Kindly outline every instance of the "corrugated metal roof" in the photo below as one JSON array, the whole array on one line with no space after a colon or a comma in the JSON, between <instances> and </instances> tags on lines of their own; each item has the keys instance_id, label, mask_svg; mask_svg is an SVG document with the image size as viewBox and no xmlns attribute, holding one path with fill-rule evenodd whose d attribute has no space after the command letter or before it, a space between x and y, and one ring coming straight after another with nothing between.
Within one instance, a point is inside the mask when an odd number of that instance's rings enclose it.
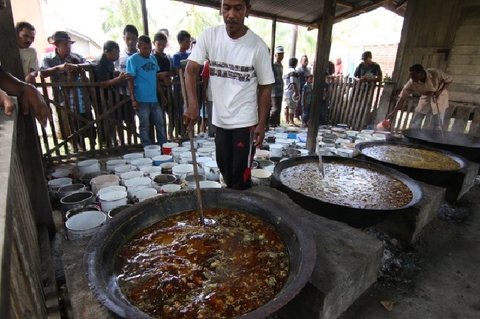
<instances>
[{"instance_id":1,"label":"corrugated metal roof","mask_svg":"<svg viewBox=\"0 0 480 319\"><path fill-rule=\"evenodd\" d=\"M323 13L324 0L304 0L300 1L284 0L251 0L252 9L251 14L255 16L273 19L279 21L312 27L316 27L321 20ZM336 0L335 22L375 9L382 6L401 15L405 12L406 0ZM182 2L216 8L220 7L221 0L176 0Z\"/></svg>"}]
</instances>

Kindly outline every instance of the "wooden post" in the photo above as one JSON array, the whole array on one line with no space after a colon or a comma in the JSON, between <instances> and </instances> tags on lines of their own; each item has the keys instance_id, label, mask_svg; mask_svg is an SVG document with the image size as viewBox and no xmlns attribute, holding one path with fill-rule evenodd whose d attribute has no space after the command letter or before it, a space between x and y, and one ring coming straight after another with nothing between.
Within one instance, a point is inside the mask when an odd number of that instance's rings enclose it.
<instances>
[{"instance_id":1,"label":"wooden post","mask_svg":"<svg viewBox=\"0 0 480 319\"><path fill-rule=\"evenodd\" d=\"M275 16L272 20L272 25L271 42L271 46L270 50L272 63L274 62L275 50L276 40L275 42L276 32L276 22L277 20Z\"/></svg>"},{"instance_id":2,"label":"wooden post","mask_svg":"<svg viewBox=\"0 0 480 319\"><path fill-rule=\"evenodd\" d=\"M328 60L330 51L332 30L335 14L336 0L324 0L323 16L319 28L317 37L316 64L314 71L314 79L312 103L310 119L307 136L307 148L310 153L314 153L316 148L316 140L320 117L320 103L323 98L327 98L324 95L324 89L326 85L326 73L328 65Z\"/></svg>"},{"instance_id":3,"label":"wooden post","mask_svg":"<svg viewBox=\"0 0 480 319\"><path fill-rule=\"evenodd\" d=\"M16 145L23 172L25 177L28 181L27 186L35 221L38 227L43 226L47 227L52 235L55 231L52 215L52 213L41 157L41 153L35 118L30 114L24 116L22 112L18 112L18 117L16 130L17 138ZM0 11L0 34L2 34L2 44L0 47L0 60L4 69L18 78L23 80L24 78L15 32L10 0L6 0L6 9ZM21 104L21 98L18 103Z\"/></svg>"},{"instance_id":4,"label":"wooden post","mask_svg":"<svg viewBox=\"0 0 480 319\"><path fill-rule=\"evenodd\" d=\"M296 50L298 35L298 25L293 25L292 28L292 39L290 51L290 57L295 57L296 55Z\"/></svg>"},{"instance_id":5,"label":"wooden post","mask_svg":"<svg viewBox=\"0 0 480 319\"><path fill-rule=\"evenodd\" d=\"M148 20L148 14L146 6L146 0L141 0L141 6L143 25L144 33L145 35L149 35Z\"/></svg>"}]
</instances>

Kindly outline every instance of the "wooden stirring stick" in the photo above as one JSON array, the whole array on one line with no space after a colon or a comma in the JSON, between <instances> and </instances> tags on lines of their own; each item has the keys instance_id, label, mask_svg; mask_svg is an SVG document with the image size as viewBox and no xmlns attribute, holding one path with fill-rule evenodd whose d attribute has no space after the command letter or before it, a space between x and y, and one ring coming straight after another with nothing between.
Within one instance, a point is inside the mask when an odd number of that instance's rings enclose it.
<instances>
[{"instance_id":1,"label":"wooden stirring stick","mask_svg":"<svg viewBox=\"0 0 480 319\"><path fill-rule=\"evenodd\" d=\"M190 147L192 158L193 169L196 188L196 195L198 208L199 212L200 224L204 227L205 223L203 208L203 202L200 187L198 169L195 149L194 144L194 124L190 124L188 128L187 128L189 136L190 142ZM180 82L182 95L186 108L188 108L187 101L185 83L183 69L180 68L179 73Z\"/></svg>"}]
</instances>

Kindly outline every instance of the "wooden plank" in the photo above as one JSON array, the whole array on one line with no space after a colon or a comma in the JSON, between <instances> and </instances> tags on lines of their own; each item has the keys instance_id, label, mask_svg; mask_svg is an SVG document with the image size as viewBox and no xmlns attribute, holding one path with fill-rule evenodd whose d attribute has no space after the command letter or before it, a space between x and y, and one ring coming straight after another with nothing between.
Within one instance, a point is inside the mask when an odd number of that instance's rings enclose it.
<instances>
[{"instance_id":1,"label":"wooden plank","mask_svg":"<svg viewBox=\"0 0 480 319\"><path fill-rule=\"evenodd\" d=\"M470 128L468 134L480 137L480 106L476 105L474 109L474 115L471 123L470 124Z\"/></svg>"},{"instance_id":2,"label":"wooden plank","mask_svg":"<svg viewBox=\"0 0 480 319\"><path fill-rule=\"evenodd\" d=\"M476 44L480 43L480 25L462 25L457 31L455 41L456 44L461 45L467 45Z\"/></svg>"},{"instance_id":3,"label":"wooden plank","mask_svg":"<svg viewBox=\"0 0 480 319\"><path fill-rule=\"evenodd\" d=\"M453 115L454 119L455 119L452 127L452 131L462 133L464 133L466 128L467 123L473 110L473 108L472 107L460 106L458 107L457 107Z\"/></svg>"},{"instance_id":4,"label":"wooden plank","mask_svg":"<svg viewBox=\"0 0 480 319\"><path fill-rule=\"evenodd\" d=\"M476 86L480 85L480 74L478 75L467 75L469 76L461 75L456 75L454 79L455 82L461 84L476 85ZM479 71L480 73L480 69L479 67Z\"/></svg>"},{"instance_id":5,"label":"wooden plank","mask_svg":"<svg viewBox=\"0 0 480 319\"><path fill-rule=\"evenodd\" d=\"M472 65L461 65L449 63L449 65L446 72L454 76L454 80L455 82L456 75L466 75L464 76L471 75L478 75L480 72L480 68L476 68L471 66Z\"/></svg>"},{"instance_id":6,"label":"wooden plank","mask_svg":"<svg viewBox=\"0 0 480 319\"><path fill-rule=\"evenodd\" d=\"M480 94L473 94L469 93L461 92L450 91L449 94L450 101L455 101L462 102L466 103L479 104L480 100Z\"/></svg>"},{"instance_id":7,"label":"wooden plank","mask_svg":"<svg viewBox=\"0 0 480 319\"><path fill-rule=\"evenodd\" d=\"M461 83L457 83L454 81L450 84L449 89L449 91L457 91L469 93L474 94L479 94L480 92L480 88L478 85L466 84Z\"/></svg>"},{"instance_id":8,"label":"wooden plank","mask_svg":"<svg viewBox=\"0 0 480 319\"><path fill-rule=\"evenodd\" d=\"M475 55L480 54L480 44L473 44L473 43L461 45L456 43L455 44L451 51L451 56L458 55Z\"/></svg>"}]
</instances>

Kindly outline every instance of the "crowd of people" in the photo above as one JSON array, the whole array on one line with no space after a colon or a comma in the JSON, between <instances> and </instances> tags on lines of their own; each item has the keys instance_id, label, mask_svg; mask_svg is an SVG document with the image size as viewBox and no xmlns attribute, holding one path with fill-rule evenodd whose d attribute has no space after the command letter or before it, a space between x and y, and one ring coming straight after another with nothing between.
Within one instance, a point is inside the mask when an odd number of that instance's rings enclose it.
<instances>
[{"instance_id":1,"label":"crowd of people","mask_svg":"<svg viewBox=\"0 0 480 319\"><path fill-rule=\"evenodd\" d=\"M282 62L285 54L283 46L275 46L273 64L270 59L269 47L243 23L250 10L250 0L223 0L221 10L225 25L207 29L195 40L185 29L177 33L178 51L171 56L165 52L168 45L169 33L167 29L160 29L152 38L140 34L134 25L126 25L123 31L123 46L111 40L104 43L102 55L92 62L87 62L84 57L72 51L73 40L66 31L57 31L48 39L52 47L38 63L36 51L31 46L35 38L35 27L27 22L17 23L16 28L19 50L25 76L24 81L19 81L0 68L0 102L8 115L13 110L6 94L21 95L43 126L51 115L48 107L39 93L30 83L34 83L37 77L50 78L52 82L75 82L80 80L80 72L87 66L93 67L94 78L89 80L98 83L98 90L107 90L113 87L122 87L123 100L129 100L115 115L131 133L137 114L142 145L162 144L173 137L173 126L182 136L198 122L215 138L217 149L217 162L228 187L243 189L250 186L249 166L256 146L261 145L267 128L281 125L282 106L287 125L297 125L295 119L306 127L310 119L313 97L313 76L307 56L289 58L288 67L284 69ZM452 78L437 70L424 70L420 64L410 68L411 78L404 88L395 112L410 93L419 92L425 96L418 108L414 123L423 120L422 116L432 104L432 95L437 108L435 113L443 114L448 100L447 87ZM54 85L53 94L56 102L88 121L93 120L90 106L84 104L80 87L71 90L72 94L65 96ZM375 83L382 80L382 72L380 66L372 60L372 52L366 51L354 74L355 79L362 83ZM344 76L344 72L341 57L328 63L326 77ZM93 128L87 134L91 144L95 144L98 133ZM71 126L72 131L80 128ZM115 132L107 132L107 136Z\"/></svg>"}]
</instances>

